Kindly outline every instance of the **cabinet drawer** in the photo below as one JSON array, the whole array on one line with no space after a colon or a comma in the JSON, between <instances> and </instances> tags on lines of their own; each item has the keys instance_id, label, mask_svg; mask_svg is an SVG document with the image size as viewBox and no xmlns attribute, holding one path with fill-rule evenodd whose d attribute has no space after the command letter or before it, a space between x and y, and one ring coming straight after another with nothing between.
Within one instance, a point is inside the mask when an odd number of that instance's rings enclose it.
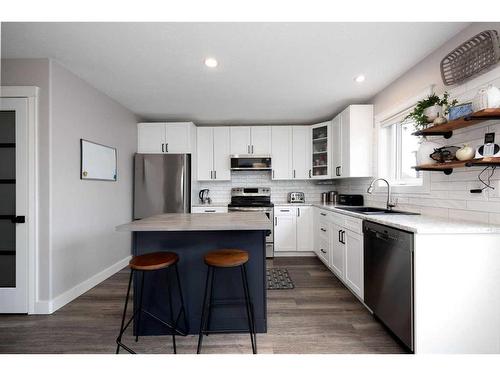
<instances>
[{"instance_id":1,"label":"cabinet drawer","mask_svg":"<svg viewBox=\"0 0 500 375\"><path fill-rule=\"evenodd\" d=\"M344 223L344 227L347 229L359 234L362 234L362 219L355 218L351 217L345 217Z\"/></svg>"},{"instance_id":2,"label":"cabinet drawer","mask_svg":"<svg viewBox=\"0 0 500 375\"><path fill-rule=\"evenodd\" d=\"M227 207L221 207L223 206L219 207L192 207L192 213L226 213L228 212Z\"/></svg>"},{"instance_id":3,"label":"cabinet drawer","mask_svg":"<svg viewBox=\"0 0 500 375\"><path fill-rule=\"evenodd\" d=\"M274 215L277 216L297 216L297 207L283 206L275 206L274 209Z\"/></svg>"},{"instance_id":4,"label":"cabinet drawer","mask_svg":"<svg viewBox=\"0 0 500 375\"><path fill-rule=\"evenodd\" d=\"M329 246L328 239L326 239L320 238L317 251L318 256L328 267L329 261Z\"/></svg>"}]
</instances>

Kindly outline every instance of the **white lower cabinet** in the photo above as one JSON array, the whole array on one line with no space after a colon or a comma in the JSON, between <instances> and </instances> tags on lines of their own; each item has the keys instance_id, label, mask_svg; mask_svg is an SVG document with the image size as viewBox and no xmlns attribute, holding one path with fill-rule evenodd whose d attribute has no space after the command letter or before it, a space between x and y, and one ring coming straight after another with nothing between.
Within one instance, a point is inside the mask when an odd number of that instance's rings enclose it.
<instances>
[{"instance_id":1,"label":"white lower cabinet","mask_svg":"<svg viewBox=\"0 0 500 375\"><path fill-rule=\"evenodd\" d=\"M275 224L274 233L274 246L275 252L301 252L313 250L313 206L300 206L284 205L274 207Z\"/></svg>"},{"instance_id":2,"label":"white lower cabinet","mask_svg":"<svg viewBox=\"0 0 500 375\"><path fill-rule=\"evenodd\" d=\"M341 227L335 224L329 224L331 229L330 232L330 249L331 247L330 255L331 253L330 262L330 266L333 272L342 280L344 280L345 274L345 269L344 265L345 259L345 251L346 247L342 239L343 232Z\"/></svg>"},{"instance_id":3,"label":"white lower cabinet","mask_svg":"<svg viewBox=\"0 0 500 375\"><path fill-rule=\"evenodd\" d=\"M363 236L350 230L344 231L345 253L345 282L355 294L362 298L364 297L363 290L363 285L364 281L363 274Z\"/></svg>"},{"instance_id":4,"label":"white lower cabinet","mask_svg":"<svg viewBox=\"0 0 500 375\"><path fill-rule=\"evenodd\" d=\"M362 220L330 211L317 208L314 208L314 226L313 230L315 245L315 252L320 260L359 298L363 300L364 296L363 283L363 245Z\"/></svg>"},{"instance_id":5,"label":"white lower cabinet","mask_svg":"<svg viewBox=\"0 0 500 375\"><path fill-rule=\"evenodd\" d=\"M285 252L296 251L297 245L296 228L297 224L296 207L278 206L274 208L274 252Z\"/></svg>"},{"instance_id":6,"label":"white lower cabinet","mask_svg":"<svg viewBox=\"0 0 500 375\"><path fill-rule=\"evenodd\" d=\"M212 207L214 206L207 207L195 206L194 208L193 206L191 212L194 213L227 213L228 211L227 206L222 206Z\"/></svg>"}]
</instances>

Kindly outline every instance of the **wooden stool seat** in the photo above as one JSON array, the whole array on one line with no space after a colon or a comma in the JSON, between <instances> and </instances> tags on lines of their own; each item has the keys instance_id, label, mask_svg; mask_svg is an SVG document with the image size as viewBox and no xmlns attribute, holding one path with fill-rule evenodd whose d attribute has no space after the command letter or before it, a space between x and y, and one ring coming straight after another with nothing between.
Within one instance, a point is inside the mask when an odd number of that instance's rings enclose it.
<instances>
[{"instance_id":1,"label":"wooden stool seat","mask_svg":"<svg viewBox=\"0 0 500 375\"><path fill-rule=\"evenodd\" d=\"M248 262L249 256L247 252L242 250L236 249L222 249L207 253L204 257L204 261L208 266L217 267L227 268L232 267L237 267L242 265Z\"/></svg>"},{"instance_id":2,"label":"wooden stool seat","mask_svg":"<svg viewBox=\"0 0 500 375\"><path fill-rule=\"evenodd\" d=\"M143 271L148 271L159 270L167 267L177 263L179 258L177 254L170 252L157 252L153 253L145 254L143 255L135 256L131 259L129 263L129 267L134 270Z\"/></svg>"}]
</instances>

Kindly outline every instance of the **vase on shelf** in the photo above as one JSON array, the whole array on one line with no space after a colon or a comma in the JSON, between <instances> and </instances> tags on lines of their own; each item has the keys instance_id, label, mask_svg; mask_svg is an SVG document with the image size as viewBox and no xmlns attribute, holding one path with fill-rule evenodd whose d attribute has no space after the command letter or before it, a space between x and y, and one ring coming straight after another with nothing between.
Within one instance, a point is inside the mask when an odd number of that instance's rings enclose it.
<instances>
[{"instance_id":1,"label":"vase on shelf","mask_svg":"<svg viewBox=\"0 0 500 375\"><path fill-rule=\"evenodd\" d=\"M427 107L423 112L423 113L427 118L428 122L431 123L437 118L438 118L440 114L443 114L443 110L442 106L438 105L432 105L434 106Z\"/></svg>"},{"instance_id":2,"label":"vase on shelf","mask_svg":"<svg viewBox=\"0 0 500 375\"><path fill-rule=\"evenodd\" d=\"M421 138L420 145L417 151L416 156L417 165L433 164L437 162L429 156L438 148L442 146L435 142L430 141L425 138Z\"/></svg>"}]
</instances>

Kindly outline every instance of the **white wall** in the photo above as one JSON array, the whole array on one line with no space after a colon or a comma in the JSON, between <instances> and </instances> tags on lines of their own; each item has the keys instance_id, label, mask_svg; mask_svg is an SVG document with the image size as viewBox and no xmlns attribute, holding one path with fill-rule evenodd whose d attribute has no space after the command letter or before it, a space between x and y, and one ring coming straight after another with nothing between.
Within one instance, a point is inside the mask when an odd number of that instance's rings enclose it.
<instances>
[{"instance_id":1,"label":"white wall","mask_svg":"<svg viewBox=\"0 0 500 375\"><path fill-rule=\"evenodd\" d=\"M135 115L70 72L56 62L44 59L2 59L2 85L31 85L40 87L39 117L39 169L40 183L39 190L40 212L39 258L41 263L38 271L39 303L47 305L47 311L58 308L91 287L109 272L111 267L129 256L131 247L130 234L114 232L114 226L132 220L132 192L133 154L136 150L137 135L136 128L137 119ZM117 148L118 162L118 182L80 181L80 137Z\"/></svg>"},{"instance_id":2,"label":"white wall","mask_svg":"<svg viewBox=\"0 0 500 375\"><path fill-rule=\"evenodd\" d=\"M472 194L468 190L484 186L479 182L477 177L482 168L456 169L451 175L447 176L440 172L434 172L427 174L430 181L430 191L423 194L393 194L398 200L398 208L435 216L477 221L495 224L500 224L500 170L496 172L493 179L496 190L486 190L481 194ZM500 88L500 66L465 84L455 87L444 87L440 74L439 65L442 58L449 52L461 43L483 30L492 29L500 30L500 23L473 24L426 58L385 89L378 93L372 101L375 105L375 116L386 112L418 94L426 87L434 83L437 94L449 90L452 96L457 96L461 102L470 101L476 93L478 88L488 83L492 83ZM474 146L483 143L484 135L487 131L493 131L497 133L497 140L500 140L500 121L489 121L480 126L476 126L456 131L451 139L445 140L441 137L433 137L432 141L437 141L443 144L460 146L464 143L469 143ZM356 179L354 180L342 180L336 184L338 191L364 194L366 205L385 206L386 194L366 194L370 179Z\"/></svg>"},{"instance_id":3,"label":"white wall","mask_svg":"<svg viewBox=\"0 0 500 375\"><path fill-rule=\"evenodd\" d=\"M52 62L51 84L52 134L51 163L52 167L51 186L52 199L51 210L52 224L51 228L52 286L52 294L54 298L112 265L130 255L130 234L115 232L114 227L119 224L130 221L132 216L133 158L137 143L136 118L132 113L55 62ZM118 166L118 178L117 182L80 180L80 138L117 148Z\"/></svg>"}]
</instances>

